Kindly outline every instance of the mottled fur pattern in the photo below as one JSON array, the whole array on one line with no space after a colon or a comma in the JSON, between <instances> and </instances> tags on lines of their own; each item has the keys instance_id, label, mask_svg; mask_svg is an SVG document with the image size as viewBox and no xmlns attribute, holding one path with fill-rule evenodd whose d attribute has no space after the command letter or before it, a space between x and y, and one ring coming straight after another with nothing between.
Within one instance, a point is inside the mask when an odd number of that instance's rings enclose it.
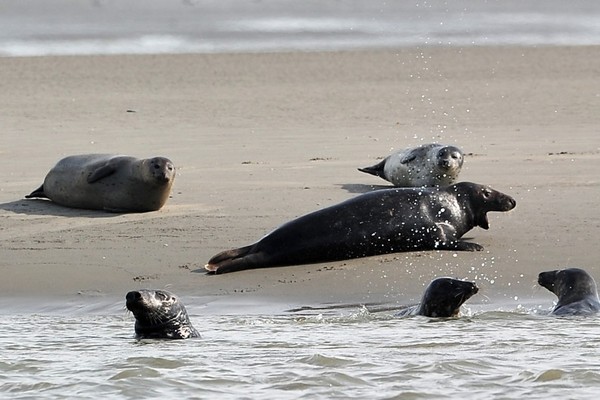
<instances>
[{"instance_id":1,"label":"mottled fur pattern","mask_svg":"<svg viewBox=\"0 0 600 400\"><path fill-rule=\"evenodd\" d=\"M456 182L464 161L464 155L458 147L432 143L402 150L393 153L380 162L372 166L357 169L360 171L374 175L390 182L397 187L446 186Z\"/></svg>"},{"instance_id":2,"label":"mottled fur pattern","mask_svg":"<svg viewBox=\"0 0 600 400\"><path fill-rule=\"evenodd\" d=\"M161 290L140 290L127 293L126 298L126 308L133 313L136 320L135 327L136 337L142 339L149 338L182 339L200 337L200 335L192 325L190 321L186 310L184 306L176 296L169 292Z\"/></svg>"}]
</instances>

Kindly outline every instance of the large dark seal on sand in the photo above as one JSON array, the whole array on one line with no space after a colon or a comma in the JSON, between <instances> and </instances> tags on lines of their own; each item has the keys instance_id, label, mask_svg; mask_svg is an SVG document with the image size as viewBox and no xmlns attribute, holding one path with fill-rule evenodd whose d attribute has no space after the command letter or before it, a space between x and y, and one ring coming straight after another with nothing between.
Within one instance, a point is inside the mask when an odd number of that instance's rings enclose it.
<instances>
[{"instance_id":1,"label":"large dark seal on sand","mask_svg":"<svg viewBox=\"0 0 600 400\"><path fill-rule=\"evenodd\" d=\"M459 240L463 235L476 226L488 229L487 211L507 211L515 208L516 202L509 196L479 184L463 182L444 188L401 188L380 190L364 194L330 207L306 215L291 221L276 229L252 245L222 252L211 258L205 268L216 274L248 269L325 262L397 252L435 249L471 251L484 249L480 245Z\"/></svg>"},{"instance_id":2,"label":"large dark seal on sand","mask_svg":"<svg viewBox=\"0 0 600 400\"><path fill-rule=\"evenodd\" d=\"M175 169L173 164L169 159L162 157L143 159L127 156L104 154L86 154L70 156L61 160L49 171L41 187L30 194L25 198L47 198L61 205L75 208L104 210L114 212L140 212L155 211L161 208L168 199L175 176Z\"/></svg>"},{"instance_id":3,"label":"large dark seal on sand","mask_svg":"<svg viewBox=\"0 0 600 400\"><path fill-rule=\"evenodd\" d=\"M445 318L458 316L462 304L479 291L475 283L444 277L442 278L437 278L430 283L423 294L420 304L406 309L395 315L400 317L418 315L439 318Z\"/></svg>"},{"instance_id":4,"label":"large dark seal on sand","mask_svg":"<svg viewBox=\"0 0 600 400\"><path fill-rule=\"evenodd\" d=\"M458 147L438 144L426 144L421 146L398 151L390 155L376 165L357 169L360 171L378 176L398 187L447 186L456 182L464 161L463 152Z\"/></svg>"},{"instance_id":5,"label":"large dark seal on sand","mask_svg":"<svg viewBox=\"0 0 600 400\"><path fill-rule=\"evenodd\" d=\"M183 339L200 337L200 335L192 325L190 321L186 310L183 304L176 296L169 292L161 290L140 290L127 293L126 298L126 306L128 310L132 312L136 320L135 325L136 337L142 339L152 338L173 339Z\"/></svg>"},{"instance_id":6,"label":"large dark seal on sand","mask_svg":"<svg viewBox=\"0 0 600 400\"><path fill-rule=\"evenodd\" d=\"M558 297L558 302L552 312L553 315L590 315L600 312L600 302L597 291L597 286L592 276L582 269L576 268L569 268L565 269L541 272L538 277L538 283L553 293Z\"/></svg>"}]
</instances>

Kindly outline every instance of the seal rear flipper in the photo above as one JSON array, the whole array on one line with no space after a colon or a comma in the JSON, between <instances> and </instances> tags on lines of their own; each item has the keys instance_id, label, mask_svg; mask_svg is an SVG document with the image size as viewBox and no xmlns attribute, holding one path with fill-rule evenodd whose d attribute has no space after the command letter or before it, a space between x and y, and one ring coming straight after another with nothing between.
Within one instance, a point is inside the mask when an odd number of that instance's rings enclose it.
<instances>
[{"instance_id":1,"label":"seal rear flipper","mask_svg":"<svg viewBox=\"0 0 600 400\"><path fill-rule=\"evenodd\" d=\"M369 167L359 168L358 169L359 171L373 175L377 176L381 178L386 179L384 173L384 167L387 159L383 160L377 164Z\"/></svg>"},{"instance_id":2,"label":"seal rear flipper","mask_svg":"<svg viewBox=\"0 0 600 400\"><path fill-rule=\"evenodd\" d=\"M91 184L104 178L116 172L116 170L115 166L114 166L109 163L106 164L96 169L92 172L90 174L87 178L87 182Z\"/></svg>"},{"instance_id":3,"label":"seal rear flipper","mask_svg":"<svg viewBox=\"0 0 600 400\"><path fill-rule=\"evenodd\" d=\"M251 253L254 245L247 246L235 249L224 251L211 258L205 266L205 268L209 273L218 274L237 271L247 269L256 268L258 254Z\"/></svg>"},{"instance_id":4,"label":"seal rear flipper","mask_svg":"<svg viewBox=\"0 0 600 400\"><path fill-rule=\"evenodd\" d=\"M224 261L218 264L210 264L204 265L209 274L221 274L240 271L250 269L261 268L260 256L252 254L247 256L240 258L233 259Z\"/></svg>"},{"instance_id":5,"label":"seal rear flipper","mask_svg":"<svg viewBox=\"0 0 600 400\"><path fill-rule=\"evenodd\" d=\"M254 245L250 245L244 247L228 250L221 252L214 256L208 261L207 266L221 263L221 262L233 259L242 257L249 254L253 246Z\"/></svg>"},{"instance_id":6,"label":"seal rear flipper","mask_svg":"<svg viewBox=\"0 0 600 400\"><path fill-rule=\"evenodd\" d=\"M48 198L48 197L44 192L44 188L42 184L38 189L34 190L31 194L25 196L25 198Z\"/></svg>"}]
</instances>

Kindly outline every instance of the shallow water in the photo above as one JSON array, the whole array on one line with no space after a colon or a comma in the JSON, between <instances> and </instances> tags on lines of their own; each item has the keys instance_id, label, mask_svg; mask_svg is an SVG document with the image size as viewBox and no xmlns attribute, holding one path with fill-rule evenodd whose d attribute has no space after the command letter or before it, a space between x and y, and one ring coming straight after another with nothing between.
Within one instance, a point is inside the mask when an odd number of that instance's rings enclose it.
<instances>
[{"instance_id":1,"label":"shallow water","mask_svg":"<svg viewBox=\"0 0 600 400\"><path fill-rule=\"evenodd\" d=\"M600 44L600 4L595 0L486 0L425 0L403 1L367 0L324 1L316 0L269 0L255 1L233 0L129 0L125 2L118 0L20 0L0 2L0 56L78 55L87 54L136 54L288 51L305 50L310 51L432 45L454 46L477 45L581 45Z\"/></svg>"},{"instance_id":2,"label":"shallow water","mask_svg":"<svg viewBox=\"0 0 600 400\"><path fill-rule=\"evenodd\" d=\"M192 322L202 332L203 338L177 341L155 340L134 340L133 335L133 317L118 304L99 314L89 311L92 307L50 312L0 315L0 345L3 357L0 363L0 393L9 398L98 398L99 394L113 398L176 398L275 398L280 399L317 398L414 399L437 398L596 398L600 387L600 341L598 318L556 318L545 315L548 310L541 306L523 307L501 311L466 308L463 316L456 319L437 320L422 317L394 318L393 311L371 312L364 307L279 313L272 315L230 315L204 314L201 308L189 307Z\"/></svg>"}]
</instances>

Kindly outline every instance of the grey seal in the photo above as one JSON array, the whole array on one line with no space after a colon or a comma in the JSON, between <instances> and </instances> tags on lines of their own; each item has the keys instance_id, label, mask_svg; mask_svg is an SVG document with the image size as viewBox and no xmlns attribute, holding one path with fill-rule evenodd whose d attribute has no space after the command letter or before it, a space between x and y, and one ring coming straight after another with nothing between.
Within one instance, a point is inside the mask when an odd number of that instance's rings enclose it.
<instances>
[{"instance_id":1,"label":"grey seal","mask_svg":"<svg viewBox=\"0 0 600 400\"><path fill-rule=\"evenodd\" d=\"M85 154L70 156L62 159L48 172L42 185L25 198L47 198L61 205L74 208L104 210L114 212L140 212L155 211L161 208L167 201L175 178L175 168L172 162L164 157L156 157L145 159L140 159L129 156L105 154Z\"/></svg>"},{"instance_id":2,"label":"grey seal","mask_svg":"<svg viewBox=\"0 0 600 400\"><path fill-rule=\"evenodd\" d=\"M551 314L559 316L568 315L588 315L600 312L600 302L597 291L597 286L592 276L588 274L585 270L577 268L566 268L566 269L541 272L538 277L539 284L553 293L558 297L558 302L553 310Z\"/></svg>"},{"instance_id":3,"label":"grey seal","mask_svg":"<svg viewBox=\"0 0 600 400\"><path fill-rule=\"evenodd\" d=\"M396 187L447 186L456 182L464 161L463 153L458 147L432 143L402 150L393 153L377 164L369 167L358 168L359 171L378 176L390 182Z\"/></svg>"},{"instance_id":4,"label":"grey seal","mask_svg":"<svg viewBox=\"0 0 600 400\"><path fill-rule=\"evenodd\" d=\"M462 304L479 291L475 283L446 277L441 277L433 280L426 289L419 304L415 306L409 307L395 315L401 317L417 315L438 318L443 318L454 317L458 315Z\"/></svg>"},{"instance_id":5,"label":"grey seal","mask_svg":"<svg viewBox=\"0 0 600 400\"><path fill-rule=\"evenodd\" d=\"M162 290L145 290L133 291L126 293L126 308L133 313L136 320L135 325L136 337L142 339L152 338L175 339L183 339L200 337L199 333L192 325L190 321L186 310L183 304L176 296L169 292Z\"/></svg>"},{"instance_id":6,"label":"grey seal","mask_svg":"<svg viewBox=\"0 0 600 400\"><path fill-rule=\"evenodd\" d=\"M464 182L444 188L394 188L375 191L360 195L336 205L308 214L286 223L251 245L221 252L210 259L205 267L209 272L218 274L248 269L325 262L397 252L438 249L443 250L468 251L483 250L481 245L460 240L465 233L477 226L488 229L487 211L509 211L516 206L515 200L509 196L483 185Z\"/></svg>"}]
</instances>

